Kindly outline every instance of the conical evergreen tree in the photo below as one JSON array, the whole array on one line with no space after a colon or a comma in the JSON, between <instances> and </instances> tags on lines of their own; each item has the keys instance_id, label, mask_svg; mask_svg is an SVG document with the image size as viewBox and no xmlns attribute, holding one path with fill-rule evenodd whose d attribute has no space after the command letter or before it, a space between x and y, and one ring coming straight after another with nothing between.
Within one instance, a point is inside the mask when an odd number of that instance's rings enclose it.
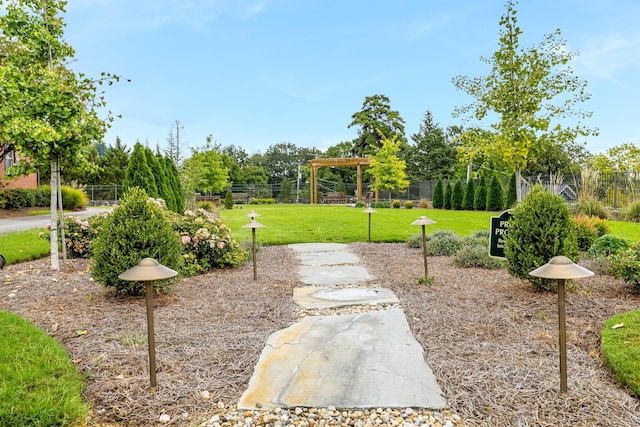
<instances>
[{"instance_id":1,"label":"conical evergreen tree","mask_svg":"<svg viewBox=\"0 0 640 427\"><path fill-rule=\"evenodd\" d=\"M127 166L123 183L123 192L127 192L127 190L133 187L138 187L145 190L148 195L154 194L150 197L157 197L158 191L152 171L147 162L145 151L145 147L141 143L137 142L135 145Z\"/></svg>"},{"instance_id":2,"label":"conical evergreen tree","mask_svg":"<svg viewBox=\"0 0 640 427\"><path fill-rule=\"evenodd\" d=\"M460 179L458 179L455 184L452 193L451 205L452 209L458 210L462 210L463 206L464 190Z\"/></svg>"},{"instance_id":3,"label":"conical evergreen tree","mask_svg":"<svg viewBox=\"0 0 640 427\"><path fill-rule=\"evenodd\" d=\"M474 199L474 210L486 210L486 197L487 193L486 182L484 175L482 175L479 182L478 186L476 188Z\"/></svg>"},{"instance_id":4,"label":"conical evergreen tree","mask_svg":"<svg viewBox=\"0 0 640 427\"><path fill-rule=\"evenodd\" d=\"M176 207L176 213L183 214L185 210L185 197L183 188L181 183L179 174L174 162L172 158L167 155L164 159L166 169L168 173L168 178L173 194Z\"/></svg>"},{"instance_id":5,"label":"conical evergreen tree","mask_svg":"<svg viewBox=\"0 0 640 427\"><path fill-rule=\"evenodd\" d=\"M446 187L445 189L443 203L443 208L446 209L451 209L452 207L452 197L454 184L452 183L450 179L447 179Z\"/></svg>"},{"instance_id":6,"label":"conical evergreen tree","mask_svg":"<svg viewBox=\"0 0 640 427\"><path fill-rule=\"evenodd\" d=\"M470 178L467 182L463 199L463 210L474 210L475 186L474 178Z\"/></svg>"},{"instance_id":7,"label":"conical evergreen tree","mask_svg":"<svg viewBox=\"0 0 640 427\"><path fill-rule=\"evenodd\" d=\"M444 193L442 176L440 176L437 181L436 186L435 186L433 195L432 204L433 208L437 208L439 209L443 208Z\"/></svg>"},{"instance_id":8,"label":"conical evergreen tree","mask_svg":"<svg viewBox=\"0 0 640 427\"><path fill-rule=\"evenodd\" d=\"M177 209L174 193L169 177L164 160L160 153L156 153L155 158L155 163L157 164L159 172L162 176L161 177L162 185L162 189L159 188L160 197L164 199L166 203L168 209L174 212L178 212Z\"/></svg>"},{"instance_id":9,"label":"conical evergreen tree","mask_svg":"<svg viewBox=\"0 0 640 427\"><path fill-rule=\"evenodd\" d=\"M508 186L506 202L506 208L508 209L512 208L516 205L517 201L516 184L516 177L515 173L513 173L510 178Z\"/></svg>"},{"instance_id":10,"label":"conical evergreen tree","mask_svg":"<svg viewBox=\"0 0 640 427\"><path fill-rule=\"evenodd\" d=\"M499 211L503 209L504 203L503 189L502 184L498 177L494 172L491 182L487 195L486 208L489 211Z\"/></svg>"}]
</instances>

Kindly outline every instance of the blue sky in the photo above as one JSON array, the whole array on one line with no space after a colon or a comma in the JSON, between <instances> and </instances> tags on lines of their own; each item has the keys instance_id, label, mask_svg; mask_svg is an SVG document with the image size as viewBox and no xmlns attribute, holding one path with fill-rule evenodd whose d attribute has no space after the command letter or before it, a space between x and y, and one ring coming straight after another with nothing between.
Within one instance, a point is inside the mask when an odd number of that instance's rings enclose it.
<instances>
[{"instance_id":1,"label":"blue sky","mask_svg":"<svg viewBox=\"0 0 640 427\"><path fill-rule=\"evenodd\" d=\"M108 87L106 95L110 110L121 115L104 139L110 145L118 135L130 147L138 140L151 146L164 145L172 123L179 119L183 126L182 141L191 147L202 147L208 134L220 144L241 146L250 154L264 151L271 145L283 142L322 149L356 137L356 128L348 128L352 114L360 110L366 96L384 94L404 119L407 137L416 132L427 109L441 127L463 123L452 115L454 108L472 101L450 82L455 75L480 76L489 71L479 58L490 55L498 48L498 22L507 0L171 0L70 0L67 6L65 39L77 50L73 69L96 76L103 71L119 74L132 80ZM588 81L592 99L582 107L594 114L587 124L600 130L600 135L587 141L589 151L596 153L626 142L640 144L640 2L634 0L521 0L517 7L522 47L542 41L544 35L560 29L569 49L581 53L571 66L578 76Z\"/></svg>"}]
</instances>

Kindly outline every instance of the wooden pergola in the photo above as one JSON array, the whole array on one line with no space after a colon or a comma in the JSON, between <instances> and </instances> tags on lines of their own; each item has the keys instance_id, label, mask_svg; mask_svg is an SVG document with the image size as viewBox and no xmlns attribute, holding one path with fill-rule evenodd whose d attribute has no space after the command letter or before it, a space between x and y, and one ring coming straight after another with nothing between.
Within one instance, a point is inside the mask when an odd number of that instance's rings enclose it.
<instances>
[{"instance_id":1,"label":"wooden pergola","mask_svg":"<svg viewBox=\"0 0 640 427\"><path fill-rule=\"evenodd\" d=\"M365 157L355 157L353 158L322 158L309 160L308 163L310 167L310 204L318 204L318 182L317 171L319 167L357 167L357 192L356 196L358 201L362 201L362 167L370 165L370 159Z\"/></svg>"}]
</instances>

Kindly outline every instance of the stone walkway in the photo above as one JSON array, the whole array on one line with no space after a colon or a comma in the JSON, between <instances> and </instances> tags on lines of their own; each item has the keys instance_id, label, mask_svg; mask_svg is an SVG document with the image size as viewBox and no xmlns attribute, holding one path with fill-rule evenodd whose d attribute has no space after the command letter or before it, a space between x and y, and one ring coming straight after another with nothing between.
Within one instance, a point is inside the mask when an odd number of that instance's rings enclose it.
<instances>
[{"instance_id":1,"label":"stone walkway","mask_svg":"<svg viewBox=\"0 0 640 427\"><path fill-rule=\"evenodd\" d=\"M403 408L412 407L441 409L446 406L443 394L431 370L424 360L423 350L411 333L403 311L399 308L396 296L389 289L365 287L372 278L366 269L359 265L359 259L343 244L297 244L288 246L295 250L302 265L299 270L301 280L308 286L294 289L294 302L308 310L340 308L348 306L360 307L351 314L309 315L290 327L272 334L268 339L247 389L238 403L238 409L258 409L306 407L367 408ZM385 303L390 309L370 309Z\"/></svg>"}]
</instances>

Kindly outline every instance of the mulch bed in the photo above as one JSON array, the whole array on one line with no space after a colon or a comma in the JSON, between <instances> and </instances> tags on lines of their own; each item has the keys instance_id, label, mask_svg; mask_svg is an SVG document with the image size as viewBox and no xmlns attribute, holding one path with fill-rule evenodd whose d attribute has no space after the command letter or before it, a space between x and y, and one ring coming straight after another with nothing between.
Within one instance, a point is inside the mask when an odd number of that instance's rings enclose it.
<instances>
[{"instance_id":1,"label":"mulch bed","mask_svg":"<svg viewBox=\"0 0 640 427\"><path fill-rule=\"evenodd\" d=\"M182 280L169 295L154 298L158 388L154 391L149 389L146 311L143 298L115 299L107 297L100 285L91 281L86 260L69 260L66 272L52 272L46 259L7 267L0 275L0 308L22 314L56 338L68 351L74 363L88 378L85 396L92 405L93 424L153 425L163 412L173 416L172 425L197 425L219 411L219 406L232 407L244 391L269 334L296 322L296 308L292 299L292 289L300 284L297 274L299 263L293 251L286 247L264 247L258 255L258 280L252 280L252 263ZM505 270L458 269L449 257L430 257L429 267L436 280L432 286L417 285L415 280L423 274L421 252L401 244L357 244L349 246L375 278L371 285L388 287L398 295L413 333L425 350L425 357L439 381L452 411L459 414L468 426L525 425L551 426L566 425L613 426L640 426L640 400L618 384L603 360L600 349L600 330L605 318L640 307L640 295L621 281L601 274L569 284L567 311L569 392L565 398L559 395L558 334L556 294L534 292L530 286L510 277ZM204 399L202 391L209 391L211 399ZM183 420L180 415L186 412L189 420Z\"/></svg>"}]
</instances>

